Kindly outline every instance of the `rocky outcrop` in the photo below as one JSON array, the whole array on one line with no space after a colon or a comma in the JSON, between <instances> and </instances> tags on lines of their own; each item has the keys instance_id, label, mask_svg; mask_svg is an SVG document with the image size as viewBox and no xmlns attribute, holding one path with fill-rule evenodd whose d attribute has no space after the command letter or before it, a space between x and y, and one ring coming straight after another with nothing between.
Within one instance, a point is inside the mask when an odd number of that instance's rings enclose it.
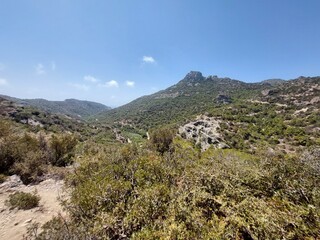
<instances>
[{"instance_id":1,"label":"rocky outcrop","mask_svg":"<svg viewBox=\"0 0 320 240\"><path fill-rule=\"evenodd\" d=\"M120 130L115 128L114 130L113 128L113 131L115 135L116 140L122 143L127 143L127 139L121 135L121 131Z\"/></svg>"},{"instance_id":2,"label":"rocky outcrop","mask_svg":"<svg viewBox=\"0 0 320 240\"><path fill-rule=\"evenodd\" d=\"M223 94L219 94L216 98L216 102L219 104L228 104L232 103L232 101L231 97Z\"/></svg>"},{"instance_id":3,"label":"rocky outcrop","mask_svg":"<svg viewBox=\"0 0 320 240\"><path fill-rule=\"evenodd\" d=\"M206 151L209 147L220 148L230 148L224 141L221 135L218 131L219 127L219 121L212 117L203 116L199 116L196 121L190 122L179 128L179 135L183 138L194 141L196 144L200 146L202 151Z\"/></svg>"},{"instance_id":4,"label":"rocky outcrop","mask_svg":"<svg viewBox=\"0 0 320 240\"><path fill-rule=\"evenodd\" d=\"M185 76L184 81L200 81L204 79L205 79L202 74L201 72L196 71L192 71L190 72Z\"/></svg>"}]
</instances>

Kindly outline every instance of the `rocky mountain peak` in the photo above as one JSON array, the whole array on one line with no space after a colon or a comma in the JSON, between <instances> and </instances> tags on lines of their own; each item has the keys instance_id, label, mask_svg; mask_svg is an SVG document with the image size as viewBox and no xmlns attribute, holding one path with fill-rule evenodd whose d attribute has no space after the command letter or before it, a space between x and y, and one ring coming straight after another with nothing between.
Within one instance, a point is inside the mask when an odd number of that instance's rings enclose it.
<instances>
[{"instance_id":1,"label":"rocky mountain peak","mask_svg":"<svg viewBox=\"0 0 320 240\"><path fill-rule=\"evenodd\" d=\"M204 78L201 72L197 71L191 71L185 76L186 77L182 80L193 81L203 80Z\"/></svg>"}]
</instances>

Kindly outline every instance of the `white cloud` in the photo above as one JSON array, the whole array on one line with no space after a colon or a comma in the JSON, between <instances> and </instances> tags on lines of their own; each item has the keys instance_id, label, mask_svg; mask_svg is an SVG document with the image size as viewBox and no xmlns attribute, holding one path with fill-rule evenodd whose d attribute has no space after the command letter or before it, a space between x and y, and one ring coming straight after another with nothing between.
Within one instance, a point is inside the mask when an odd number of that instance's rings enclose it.
<instances>
[{"instance_id":1,"label":"white cloud","mask_svg":"<svg viewBox=\"0 0 320 240\"><path fill-rule=\"evenodd\" d=\"M36 74L38 75L42 75L46 74L45 68L43 64L40 63L39 62L35 68Z\"/></svg>"},{"instance_id":2,"label":"white cloud","mask_svg":"<svg viewBox=\"0 0 320 240\"><path fill-rule=\"evenodd\" d=\"M117 81L113 80L106 82L103 84L98 85L101 87L105 87L109 88L114 87L119 87L119 85Z\"/></svg>"},{"instance_id":3,"label":"white cloud","mask_svg":"<svg viewBox=\"0 0 320 240\"><path fill-rule=\"evenodd\" d=\"M86 77L85 75L83 79L88 82L95 83L100 81L96 78L92 76L88 75L86 75Z\"/></svg>"},{"instance_id":4,"label":"white cloud","mask_svg":"<svg viewBox=\"0 0 320 240\"><path fill-rule=\"evenodd\" d=\"M0 78L0 86L4 86L8 84L7 80L2 78Z\"/></svg>"},{"instance_id":5,"label":"white cloud","mask_svg":"<svg viewBox=\"0 0 320 240\"><path fill-rule=\"evenodd\" d=\"M130 87L134 87L135 83L134 81L126 81L126 86Z\"/></svg>"},{"instance_id":6,"label":"white cloud","mask_svg":"<svg viewBox=\"0 0 320 240\"><path fill-rule=\"evenodd\" d=\"M87 91L91 88L90 87L84 84L70 83L69 85L79 90L86 91Z\"/></svg>"},{"instance_id":7,"label":"white cloud","mask_svg":"<svg viewBox=\"0 0 320 240\"><path fill-rule=\"evenodd\" d=\"M56 64L53 60L51 63L51 70L54 71L56 70Z\"/></svg>"},{"instance_id":8,"label":"white cloud","mask_svg":"<svg viewBox=\"0 0 320 240\"><path fill-rule=\"evenodd\" d=\"M142 61L145 63L156 63L155 59L153 57L149 56L143 56Z\"/></svg>"}]
</instances>

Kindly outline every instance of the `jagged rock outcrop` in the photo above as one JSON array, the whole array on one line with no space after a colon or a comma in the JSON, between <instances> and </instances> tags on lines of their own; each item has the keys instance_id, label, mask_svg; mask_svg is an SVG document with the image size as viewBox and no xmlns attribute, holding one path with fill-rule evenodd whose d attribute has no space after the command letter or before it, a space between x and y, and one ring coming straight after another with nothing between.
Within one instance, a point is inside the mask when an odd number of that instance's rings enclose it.
<instances>
[{"instance_id":1,"label":"jagged rock outcrop","mask_svg":"<svg viewBox=\"0 0 320 240\"><path fill-rule=\"evenodd\" d=\"M197 81L205 79L202 74L201 72L197 71L192 71L190 72L185 76L183 80L186 81Z\"/></svg>"},{"instance_id":2,"label":"jagged rock outcrop","mask_svg":"<svg viewBox=\"0 0 320 240\"><path fill-rule=\"evenodd\" d=\"M190 122L179 128L179 135L183 138L190 140L193 140L196 144L200 146L202 151L207 150L211 145L215 148L230 148L224 141L221 135L218 131L219 127L219 121L212 117L203 116L199 116L196 121Z\"/></svg>"}]
</instances>

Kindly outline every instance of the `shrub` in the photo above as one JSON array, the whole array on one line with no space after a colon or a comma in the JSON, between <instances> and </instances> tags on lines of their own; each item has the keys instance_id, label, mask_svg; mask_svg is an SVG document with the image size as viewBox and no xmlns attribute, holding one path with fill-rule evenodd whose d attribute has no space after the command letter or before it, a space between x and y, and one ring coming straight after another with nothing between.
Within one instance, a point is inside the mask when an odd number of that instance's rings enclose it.
<instances>
[{"instance_id":1,"label":"shrub","mask_svg":"<svg viewBox=\"0 0 320 240\"><path fill-rule=\"evenodd\" d=\"M41 197L35 194L27 193L18 191L13 194L9 195L9 199L6 202L10 207L15 208L26 210L31 209L38 206L39 204L40 198Z\"/></svg>"},{"instance_id":2,"label":"shrub","mask_svg":"<svg viewBox=\"0 0 320 240\"><path fill-rule=\"evenodd\" d=\"M175 135L174 131L168 128L160 128L151 132L150 139L151 144L155 149L157 151L161 154L163 154L168 151Z\"/></svg>"},{"instance_id":3,"label":"shrub","mask_svg":"<svg viewBox=\"0 0 320 240\"><path fill-rule=\"evenodd\" d=\"M283 239L315 239L318 235L320 214L319 210L319 177L318 170L319 154L316 150L308 153L302 159L279 155L267 155L257 150L255 155L244 153L233 149L221 150L209 149L201 154L187 141L177 138L168 146L175 151L163 154L159 154L146 149L137 149L133 146L128 145L122 148L99 149L94 155L89 151L82 157L80 166L69 176L69 185L72 189L69 200L63 203L70 214L68 219L56 218L47 224L43 230L43 239Z\"/></svg>"},{"instance_id":4,"label":"shrub","mask_svg":"<svg viewBox=\"0 0 320 240\"><path fill-rule=\"evenodd\" d=\"M22 156L19 151L19 149L18 138L14 136L10 137L9 137L2 141L0 141L0 173L8 174L10 172L11 168L15 162L20 161L21 161L22 157Z\"/></svg>"},{"instance_id":5,"label":"shrub","mask_svg":"<svg viewBox=\"0 0 320 240\"><path fill-rule=\"evenodd\" d=\"M54 136L53 135L50 141L51 152L52 156L50 161L52 165L57 166L66 166L72 163L72 158L74 155L74 150L77 143L77 140L75 136L67 134L59 136Z\"/></svg>"},{"instance_id":6,"label":"shrub","mask_svg":"<svg viewBox=\"0 0 320 240\"><path fill-rule=\"evenodd\" d=\"M5 137L10 135L11 131L12 131L11 126L9 123L9 122L2 120L0 120L0 138Z\"/></svg>"},{"instance_id":7,"label":"shrub","mask_svg":"<svg viewBox=\"0 0 320 240\"><path fill-rule=\"evenodd\" d=\"M47 156L43 152L39 151L35 151L37 152L28 152L24 157L23 161L17 162L15 163L13 167L13 171L20 176L23 183L26 184L39 181L39 177L40 177L46 172L46 168L45 165Z\"/></svg>"},{"instance_id":8,"label":"shrub","mask_svg":"<svg viewBox=\"0 0 320 240\"><path fill-rule=\"evenodd\" d=\"M0 184L6 181L7 177L6 175L2 174L0 174Z\"/></svg>"}]
</instances>

